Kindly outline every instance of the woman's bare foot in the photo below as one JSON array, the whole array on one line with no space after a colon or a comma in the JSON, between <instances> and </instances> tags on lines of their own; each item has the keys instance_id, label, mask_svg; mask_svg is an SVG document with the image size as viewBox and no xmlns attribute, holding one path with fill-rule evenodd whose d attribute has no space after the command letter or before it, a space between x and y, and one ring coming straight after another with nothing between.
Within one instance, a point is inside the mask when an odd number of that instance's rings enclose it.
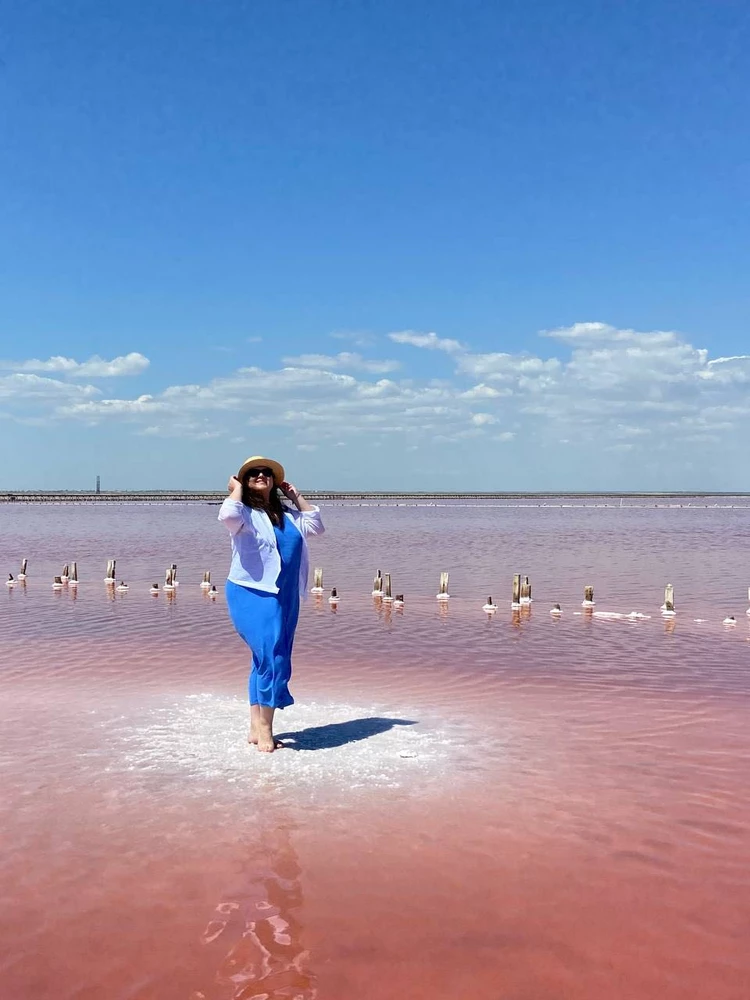
<instances>
[{"instance_id":1,"label":"woman's bare foot","mask_svg":"<svg viewBox=\"0 0 750 1000\"><path fill-rule=\"evenodd\" d=\"M252 734L248 736L248 744L258 746L259 741L257 736ZM285 744L280 740L274 738L274 749L280 749L285 747Z\"/></svg>"},{"instance_id":2,"label":"woman's bare foot","mask_svg":"<svg viewBox=\"0 0 750 1000\"><path fill-rule=\"evenodd\" d=\"M265 720L261 719L258 730L257 748L261 752L272 753L276 749L278 745L273 736L271 723Z\"/></svg>"},{"instance_id":3,"label":"woman's bare foot","mask_svg":"<svg viewBox=\"0 0 750 1000\"><path fill-rule=\"evenodd\" d=\"M251 705L251 722L248 743L257 746L261 752L271 752L284 746L282 742L273 738L273 719L275 711L272 707L256 705Z\"/></svg>"}]
</instances>

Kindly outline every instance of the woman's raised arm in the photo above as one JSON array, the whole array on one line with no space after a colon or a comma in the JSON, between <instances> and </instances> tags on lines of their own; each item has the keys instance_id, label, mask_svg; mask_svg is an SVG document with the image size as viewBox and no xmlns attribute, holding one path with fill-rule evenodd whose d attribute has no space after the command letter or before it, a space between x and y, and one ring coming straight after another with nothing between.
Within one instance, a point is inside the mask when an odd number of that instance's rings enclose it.
<instances>
[{"instance_id":1,"label":"woman's raised arm","mask_svg":"<svg viewBox=\"0 0 750 1000\"><path fill-rule=\"evenodd\" d=\"M319 508L311 504L299 492L293 484L284 481L279 487L287 498L295 505L302 515L300 519L304 535L322 535L325 530Z\"/></svg>"},{"instance_id":2,"label":"woman's raised arm","mask_svg":"<svg viewBox=\"0 0 750 1000\"><path fill-rule=\"evenodd\" d=\"M244 526L245 520L243 515L244 507L242 500L242 484L235 476L231 476L227 485L229 495L222 503L218 516L218 520L225 524L230 533L234 535Z\"/></svg>"}]
</instances>

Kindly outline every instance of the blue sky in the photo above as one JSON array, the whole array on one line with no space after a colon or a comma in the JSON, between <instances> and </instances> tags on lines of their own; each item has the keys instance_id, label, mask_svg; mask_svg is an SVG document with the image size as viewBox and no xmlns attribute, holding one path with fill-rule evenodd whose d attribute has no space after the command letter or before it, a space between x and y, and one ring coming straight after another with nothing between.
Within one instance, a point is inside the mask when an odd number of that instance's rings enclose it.
<instances>
[{"instance_id":1,"label":"blue sky","mask_svg":"<svg viewBox=\"0 0 750 1000\"><path fill-rule=\"evenodd\" d=\"M479 0L249 3L238 0L31 1L5 10L0 26L0 487L89 487L100 473L105 487L220 487L248 453L279 456L299 486L377 489L750 489L749 230L750 13L741 2L483 2Z\"/></svg>"}]
</instances>

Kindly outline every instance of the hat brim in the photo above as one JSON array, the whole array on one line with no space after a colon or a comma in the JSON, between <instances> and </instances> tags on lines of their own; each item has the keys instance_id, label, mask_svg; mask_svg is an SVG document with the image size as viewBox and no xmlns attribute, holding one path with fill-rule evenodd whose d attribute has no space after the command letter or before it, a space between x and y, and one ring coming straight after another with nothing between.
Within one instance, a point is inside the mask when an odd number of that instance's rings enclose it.
<instances>
[{"instance_id":1,"label":"hat brim","mask_svg":"<svg viewBox=\"0 0 750 1000\"><path fill-rule=\"evenodd\" d=\"M243 463L237 475L237 479L244 484L244 479L248 470L253 467L260 466L268 467L272 470L274 478L274 485L279 486L285 479L285 472L284 467L278 462L265 456L252 456Z\"/></svg>"}]
</instances>

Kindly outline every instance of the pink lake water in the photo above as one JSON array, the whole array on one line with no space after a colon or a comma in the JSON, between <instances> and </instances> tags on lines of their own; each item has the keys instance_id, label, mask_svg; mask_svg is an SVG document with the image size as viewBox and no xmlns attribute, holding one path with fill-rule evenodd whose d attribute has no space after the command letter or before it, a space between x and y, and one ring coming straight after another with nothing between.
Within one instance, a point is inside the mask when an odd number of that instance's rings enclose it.
<instances>
[{"instance_id":1,"label":"pink lake water","mask_svg":"<svg viewBox=\"0 0 750 1000\"><path fill-rule=\"evenodd\" d=\"M739 498L720 507L523 507L485 502L431 506L323 505L328 534L311 542L311 558L342 597L334 611L325 598L307 601L297 635L292 707L276 717L288 747L266 757L247 746L247 652L230 627L223 598L211 602L197 586L207 568L221 588L229 543L212 506L201 504L8 506L0 509L0 571L17 573L21 558L29 558L29 580L0 594L0 996L7 1000L246 1000L253 998L567 1000L745 1000L750 994L750 727L750 621L748 610L750 511ZM372 578L377 568L390 573L406 607L392 610L372 601ZM509 610L512 575L530 575L535 601L520 614ZM580 608L585 584L595 586L596 610L650 615L638 621L595 617ZM81 582L77 591L52 592L52 577L75 558ZM147 593L173 561L181 584L174 598ZM114 595L102 583L109 557L130 590ZM664 621L659 611L666 582L674 583L678 616ZM434 600L442 570L450 571L450 602ZM500 607L491 618L480 609L491 593Z\"/></svg>"}]
</instances>

